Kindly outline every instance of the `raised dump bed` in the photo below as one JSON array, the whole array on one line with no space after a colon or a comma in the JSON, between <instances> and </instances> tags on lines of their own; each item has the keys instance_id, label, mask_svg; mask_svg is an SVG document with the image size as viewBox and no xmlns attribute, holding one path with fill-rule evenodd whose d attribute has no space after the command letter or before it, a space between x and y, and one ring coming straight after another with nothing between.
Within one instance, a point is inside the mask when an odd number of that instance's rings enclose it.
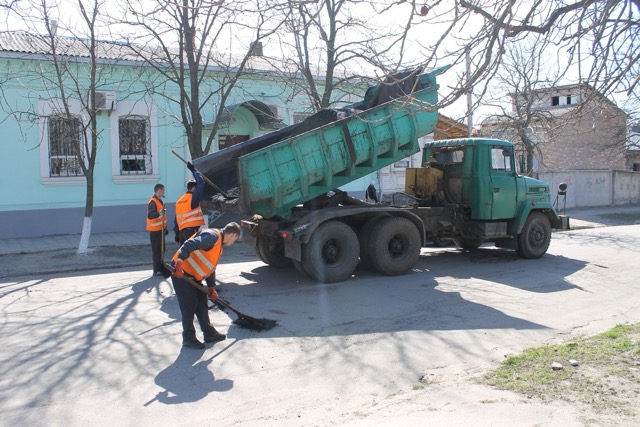
<instances>
[{"instance_id":1,"label":"raised dump bed","mask_svg":"<svg viewBox=\"0 0 640 427\"><path fill-rule=\"evenodd\" d=\"M288 217L292 208L400 160L419 151L417 139L434 131L438 116L434 107L437 101L436 76L449 67L440 67L389 78L386 83L369 89L362 101L344 109L319 112L298 125L290 126L195 160L194 165L222 190L238 198L232 199L216 197L212 190L208 195L219 202L215 204L219 210L230 210L247 215L258 214L265 218Z\"/></svg>"}]
</instances>

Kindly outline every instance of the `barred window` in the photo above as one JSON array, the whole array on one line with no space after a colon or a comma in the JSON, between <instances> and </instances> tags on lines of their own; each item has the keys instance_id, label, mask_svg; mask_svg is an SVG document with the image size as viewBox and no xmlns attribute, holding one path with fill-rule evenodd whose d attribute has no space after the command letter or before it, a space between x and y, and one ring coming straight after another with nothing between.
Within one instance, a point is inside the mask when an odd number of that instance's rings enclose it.
<instances>
[{"instance_id":1,"label":"barred window","mask_svg":"<svg viewBox=\"0 0 640 427\"><path fill-rule=\"evenodd\" d=\"M48 116L47 120L49 148L49 177L58 177L82 176L83 172L80 164L78 160L78 150L82 148L84 140L82 122L79 117L53 116Z\"/></svg>"},{"instance_id":2,"label":"barred window","mask_svg":"<svg viewBox=\"0 0 640 427\"><path fill-rule=\"evenodd\" d=\"M151 142L150 122L148 117L138 116L124 116L119 119L118 125L119 131L119 139L120 175L145 174L153 174L152 161L150 142Z\"/></svg>"}]
</instances>

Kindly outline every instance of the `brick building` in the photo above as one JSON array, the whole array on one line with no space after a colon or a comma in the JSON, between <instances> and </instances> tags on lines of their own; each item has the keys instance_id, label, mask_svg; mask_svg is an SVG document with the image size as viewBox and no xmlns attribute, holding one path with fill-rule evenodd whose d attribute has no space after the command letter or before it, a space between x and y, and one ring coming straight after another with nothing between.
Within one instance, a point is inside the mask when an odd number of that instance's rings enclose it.
<instances>
[{"instance_id":1,"label":"brick building","mask_svg":"<svg viewBox=\"0 0 640 427\"><path fill-rule=\"evenodd\" d=\"M522 154L521 163L526 162L521 138L517 130L523 130L534 146L533 173L566 170L631 170L625 159L627 144L627 114L588 84L573 84L545 89L529 91L527 96L512 96L511 112L498 116L493 116L482 124L482 134L515 142L517 152Z\"/></svg>"}]
</instances>

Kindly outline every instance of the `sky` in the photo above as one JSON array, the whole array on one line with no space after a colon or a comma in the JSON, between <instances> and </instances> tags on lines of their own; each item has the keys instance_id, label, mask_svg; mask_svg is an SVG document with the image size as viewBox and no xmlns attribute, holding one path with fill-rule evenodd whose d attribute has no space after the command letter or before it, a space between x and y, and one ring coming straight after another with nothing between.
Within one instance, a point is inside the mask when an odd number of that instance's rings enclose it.
<instances>
[{"instance_id":1,"label":"sky","mask_svg":"<svg viewBox=\"0 0 640 427\"><path fill-rule=\"evenodd\" d=\"M380 29L395 27L406 21L406 16L410 10L410 2L401 2L396 6L380 15L372 14L372 6L362 3L355 3L351 5L354 17L367 20ZM413 63L420 60L420 56L424 50L419 45L427 45L439 36L446 26L446 21L439 24L428 25L426 34L424 28L414 35L414 39L408 39L407 62ZM62 21L60 27L71 26L79 19L76 10L75 1L67 0L59 0L63 12L53 12L51 16ZM32 32L45 32L43 24L26 24L23 20L13 18L0 20L3 24L2 30L24 30ZM467 96L463 96L454 104L445 108L441 112L455 119L465 116L467 112ZM463 67L459 66L446 72L438 78L442 93L446 92L447 87L455 83L457 77L465 72ZM278 47L278 42L274 39L265 44L265 53L276 55L282 54ZM565 79L564 83L575 83L578 79L578 70L575 66ZM547 52L550 58L549 63L560 63L567 55L557 55L553 52ZM491 110L484 108L474 112L474 117L477 121ZM238 34L229 35L228 45L221 44L225 49L229 49L233 44L231 37L242 37ZM626 101L626 97L618 96L614 100L621 108ZM382 0L371 0L378 8L390 3ZM110 33L105 31L102 36L106 40L113 39ZM472 32L473 21L466 24ZM125 9L109 7L109 11ZM449 47L453 48L455 42L453 38ZM29 4L24 0L19 3L23 5ZM32 17L37 19L37 13L32 13ZM115 27L111 26L108 30L113 31Z\"/></svg>"}]
</instances>

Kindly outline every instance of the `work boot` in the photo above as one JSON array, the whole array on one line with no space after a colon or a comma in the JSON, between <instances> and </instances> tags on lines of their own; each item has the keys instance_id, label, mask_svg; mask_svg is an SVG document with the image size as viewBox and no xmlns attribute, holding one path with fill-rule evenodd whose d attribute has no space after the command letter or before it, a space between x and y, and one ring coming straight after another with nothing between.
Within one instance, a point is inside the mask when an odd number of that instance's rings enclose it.
<instances>
[{"instance_id":1,"label":"work boot","mask_svg":"<svg viewBox=\"0 0 640 427\"><path fill-rule=\"evenodd\" d=\"M226 335L218 332L214 329L212 331L205 334L204 337L204 341L208 343L214 342L221 341L226 339Z\"/></svg>"},{"instance_id":2,"label":"work boot","mask_svg":"<svg viewBox=\"0 0 640 427\"><path fill-rule=\"evenodd\" d=\"M196 349L204 349L205 347L204 343L200 342L197 338L193 337L194 338L183 338L183 343L181 344L185 347Z\"/></svg>"}]
</instances>

